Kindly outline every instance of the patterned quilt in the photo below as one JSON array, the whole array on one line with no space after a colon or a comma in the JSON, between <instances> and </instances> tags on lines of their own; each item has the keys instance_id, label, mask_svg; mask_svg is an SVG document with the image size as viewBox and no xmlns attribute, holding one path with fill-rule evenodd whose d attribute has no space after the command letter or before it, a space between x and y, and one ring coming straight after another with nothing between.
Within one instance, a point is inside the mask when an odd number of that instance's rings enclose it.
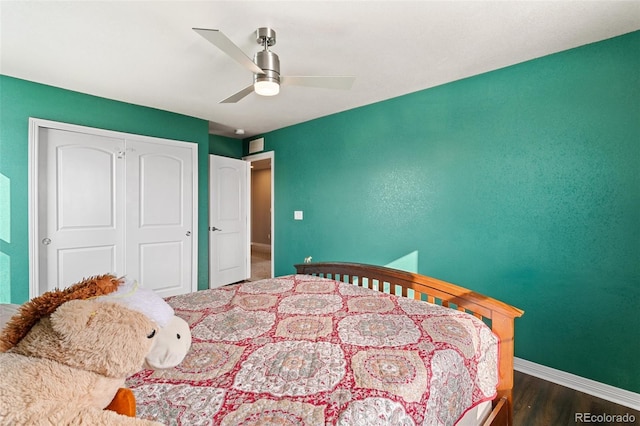
<instances>
[{"instance_id":1,"label":"patterned quilt","mask_svg":"<svg viewBox=\"0 0 640 426\"><path fill-rule=\"evenodd\" d=\"M292 275L167 298L177 315L188 321L192 329L193 343L189 354L178 367L167 370L145 370L129 378L126 385L134 391L139 416L173 425L452 425L471 407L494 397L497 380L498 339L484 323L470 315L424 302L395 296L349 284L311 276Z\"/></svg>"}]
</instances>

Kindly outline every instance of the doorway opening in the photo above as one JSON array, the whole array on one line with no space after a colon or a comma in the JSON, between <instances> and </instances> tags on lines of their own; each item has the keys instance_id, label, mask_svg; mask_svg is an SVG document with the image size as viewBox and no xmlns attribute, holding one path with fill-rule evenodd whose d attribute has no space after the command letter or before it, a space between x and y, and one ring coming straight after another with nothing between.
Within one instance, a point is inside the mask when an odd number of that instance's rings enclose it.
<instances>
[{"instance_id":1,"label":"doorway opening","mask_svg":"<svg viewBox=\"0 0 640 426\"><path fill-rule=\"evenodd\" d=\"M273 243L274 227L273 214L274 162L273 151L243 158L251 163L251 209L250 215L251 225L251 276L250 280L255 281L274 277L274 258Z\"/></svg>"}]
</instances>

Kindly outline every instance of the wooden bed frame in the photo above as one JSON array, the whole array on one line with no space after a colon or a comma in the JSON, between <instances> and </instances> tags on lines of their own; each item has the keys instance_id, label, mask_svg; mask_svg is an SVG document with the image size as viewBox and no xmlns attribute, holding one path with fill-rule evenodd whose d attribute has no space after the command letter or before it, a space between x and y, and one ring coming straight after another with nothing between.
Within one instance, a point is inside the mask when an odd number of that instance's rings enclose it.
<instances>
[{"instance_id":1,"label":"wooden bed frame","mask_svg":"<svg viewBox=\"0 0 640 426\"><path fill-rule=\"evenodd\" d=\"M492 402L493 409L483 425L512 425L513 419L512 392L513 382L514 333L514 319L523 315L524 311L497 300L450 283L422 275L380 266L341 262L297 263L295 267L298 274L313 275L384 291L384 283L389 283L390 293L438 304L450 308L469 313L482 320L489 325L500 341L499 354L499 375L497 387L497 395Z\"/></svg>"}]
</instances>

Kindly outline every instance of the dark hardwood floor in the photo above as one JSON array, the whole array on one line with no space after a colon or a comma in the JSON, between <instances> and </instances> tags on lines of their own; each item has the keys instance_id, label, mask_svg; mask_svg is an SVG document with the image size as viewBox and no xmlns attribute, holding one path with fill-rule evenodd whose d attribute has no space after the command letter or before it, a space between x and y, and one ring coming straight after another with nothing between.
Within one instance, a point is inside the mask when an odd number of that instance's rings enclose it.
<instances>
[{"instance_id":1,"label":"dark hardwood floor","mask_svg":"<svg viewBox=\"0 0 640 426\"><path fill-rule=\"evenodd\" d=\"M640 412L575 390L515 371L513 399L514 411L514 426L544 426L587 425L640 425ZM632 416L636 418L634 422L617 422L613 421L595 422L580 421L580 413L589 413L593 416L603 415L612 415L612 416L629 414L628 418ZM588 414L583 414L585 420ZM579 413L577 418L575 413Z\"/></svg>"}]
</instances>

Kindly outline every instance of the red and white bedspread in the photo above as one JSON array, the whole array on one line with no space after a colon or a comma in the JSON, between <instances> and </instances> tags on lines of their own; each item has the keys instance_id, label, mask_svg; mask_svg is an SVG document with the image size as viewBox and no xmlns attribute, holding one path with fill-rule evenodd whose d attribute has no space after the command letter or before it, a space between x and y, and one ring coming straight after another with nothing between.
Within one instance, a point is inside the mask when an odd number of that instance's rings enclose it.
<instances>
[{"instance_id":1,"label":"red and white bedspread","mask_svg":"<svg viewBox=\"0 0 640 426\"><path fill-rule=\"evenodd\" d=\"M185 360L176 368L160 371L145 370L128 379L127 384L136 396L138 417L158 420L167 424L198 425L452 425L471 407L494 397L497 380L498 340L487 326L471 315L431 304L313 276L294 275L197 292L167 299L178 315L188 321L192 328L193 345Z\"/></svg>"}]
</instances>

